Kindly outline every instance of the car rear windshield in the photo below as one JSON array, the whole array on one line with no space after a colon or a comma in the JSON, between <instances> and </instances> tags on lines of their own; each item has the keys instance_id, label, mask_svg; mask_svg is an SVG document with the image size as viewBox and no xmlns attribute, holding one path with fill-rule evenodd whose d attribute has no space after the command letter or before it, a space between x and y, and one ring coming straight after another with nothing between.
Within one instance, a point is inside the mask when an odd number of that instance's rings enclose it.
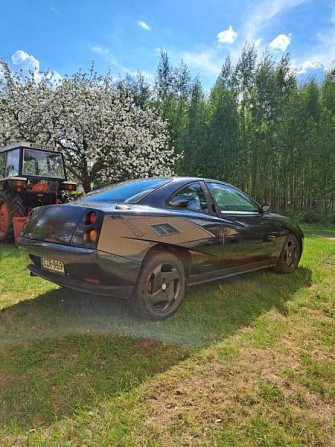
<instances>
[{"instance_id":1,"label":"car rear windshield","mask_svg":"<svg viewBox=\"0 0 335 447\"><path fill-rule=\"evenodd\" d=\"M120 202L135 203L161 185L167 182L168 178L150 178L148 179L142 179L123 182L107 186L91 192L79 199L79 201L86 202Z\"/></svg>"},{"instance_id":2,"label":"car rear windshield","mask_svg":"<svg viewBox=\"0 0 335 447\"><path fill-rule=\"evenodd\" d=\"M23 165L22 174L25 175L53 178L59 178L64 179L65 177L63 161L61 154L54 152L49 152L26 149L24 150Z\"/></svg>"}]
</instances>

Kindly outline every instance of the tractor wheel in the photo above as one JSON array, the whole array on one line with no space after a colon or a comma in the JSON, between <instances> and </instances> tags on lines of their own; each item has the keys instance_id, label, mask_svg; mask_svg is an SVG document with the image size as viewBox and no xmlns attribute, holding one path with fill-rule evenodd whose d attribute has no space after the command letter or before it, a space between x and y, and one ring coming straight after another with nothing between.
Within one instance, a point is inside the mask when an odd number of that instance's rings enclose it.
<instances>
[{"instance_id":1,"label":"tractor wheel","mask_svg":"<svg viewBox=\"0 0 335 447\"><path fill-rule=\"evenodd\" d=\"M11 191L0 191L0 242L12 242L14 239L13 221L13 217L20 217L24 216L24 206L21 197L17 194Z\"/></svg>"}]
</instances>

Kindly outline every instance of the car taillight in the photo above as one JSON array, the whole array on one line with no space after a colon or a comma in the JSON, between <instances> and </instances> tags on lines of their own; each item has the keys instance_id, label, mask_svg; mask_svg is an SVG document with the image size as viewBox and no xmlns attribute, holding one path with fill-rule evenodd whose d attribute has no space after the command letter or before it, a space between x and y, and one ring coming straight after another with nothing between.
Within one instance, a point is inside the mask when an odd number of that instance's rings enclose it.
<instances>
[{"instance_id":1,"label":"car taillight","mask_svg":"<svg viewBox=\"0 0 335 447\"><path fill-rule=\"evenodd\" d=\"M97 241L99 236L99 232L95 229L91 229L86 233L84 235L84 240L89 242L92 243L96 243Z\"/></svg>"},{"instance_id":2,"label":"car taillight","mask_svg":"<svg viewBox=\"0 0 335 447\"><path fill-rule=\"evenodd\" d=\"M84 221L86 225L92 225L96 223L97 217L96 213L94 212L90 212L84 216Z\"/></svg>"},{"instance_id":3,"label":"car taillight","mask_svg":"<svg viewBox=\"0 0 335 447\"><path fill-rule=\"evenodd\" d=\"M104 214L101 210L86 209L82 215L77 225L71 241L71 244L75 246L79 246L87 248L95 248L97 247L103 220Z\"/></svg>"}]
</instances>

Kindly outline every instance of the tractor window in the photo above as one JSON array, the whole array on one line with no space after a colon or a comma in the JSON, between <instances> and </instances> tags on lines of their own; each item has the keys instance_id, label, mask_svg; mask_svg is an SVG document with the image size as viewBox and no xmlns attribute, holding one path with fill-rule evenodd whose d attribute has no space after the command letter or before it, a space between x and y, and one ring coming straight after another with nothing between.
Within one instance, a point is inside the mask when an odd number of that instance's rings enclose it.
<instances>
[{"instance_id":1,"label":"tractor window","mask_svg":"<svg viewBox=\"0 0 335 447\"><path fill-rule=\"evenodd\" d=\"M7 153L7 165L5 175L7 177L14 176L18 176L19 174L19 161L20 151L19 149L17 150L12 150Z\"/></svg>"},{"instance_id":2,"label":"tractor window","mask_svg":"<svg viewBox=\"0 0 335 447\"><path fill-rule=\"evenodd\" d=\"M54 152L49 152L25 149L24 152L23 168L22 173L23 175L44 177L51 178L65 178L64 168L63 164L63 160L61 154Z\"/></svg>"},{"instance_id":3,"label":"tractor window","mask_svg":"<svg viewBox=\"0 0 335 447\"><path fill-rule=\"evenodd\" d=\"M6 158L6 154L5 153L1 153L3 154L0 154L0 179L5 177Z\"/></svg>"}]
</instances>

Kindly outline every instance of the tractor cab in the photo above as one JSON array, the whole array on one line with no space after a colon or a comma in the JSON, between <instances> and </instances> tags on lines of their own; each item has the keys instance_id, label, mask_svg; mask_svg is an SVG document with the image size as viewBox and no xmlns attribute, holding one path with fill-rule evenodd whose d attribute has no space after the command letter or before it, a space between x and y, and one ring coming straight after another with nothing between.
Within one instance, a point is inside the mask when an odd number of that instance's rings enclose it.
<instances>
[{"instance_id":1,"label":"tractor cab","mask_svg":"<svg viewBox=\"0 0 335 447\"><path fill-rule=\"evenodd\" d=\"M0 148L0 242L13 240L15 223L19 219L21 223L25 220L23 218L29 214L33 208L40 206L67 202L72 194L76 189L76 184L67 180L63 154L59 152L47 150L30 143L21 142L11 144L4 147Z\"/></svg>"}]
</instances>

